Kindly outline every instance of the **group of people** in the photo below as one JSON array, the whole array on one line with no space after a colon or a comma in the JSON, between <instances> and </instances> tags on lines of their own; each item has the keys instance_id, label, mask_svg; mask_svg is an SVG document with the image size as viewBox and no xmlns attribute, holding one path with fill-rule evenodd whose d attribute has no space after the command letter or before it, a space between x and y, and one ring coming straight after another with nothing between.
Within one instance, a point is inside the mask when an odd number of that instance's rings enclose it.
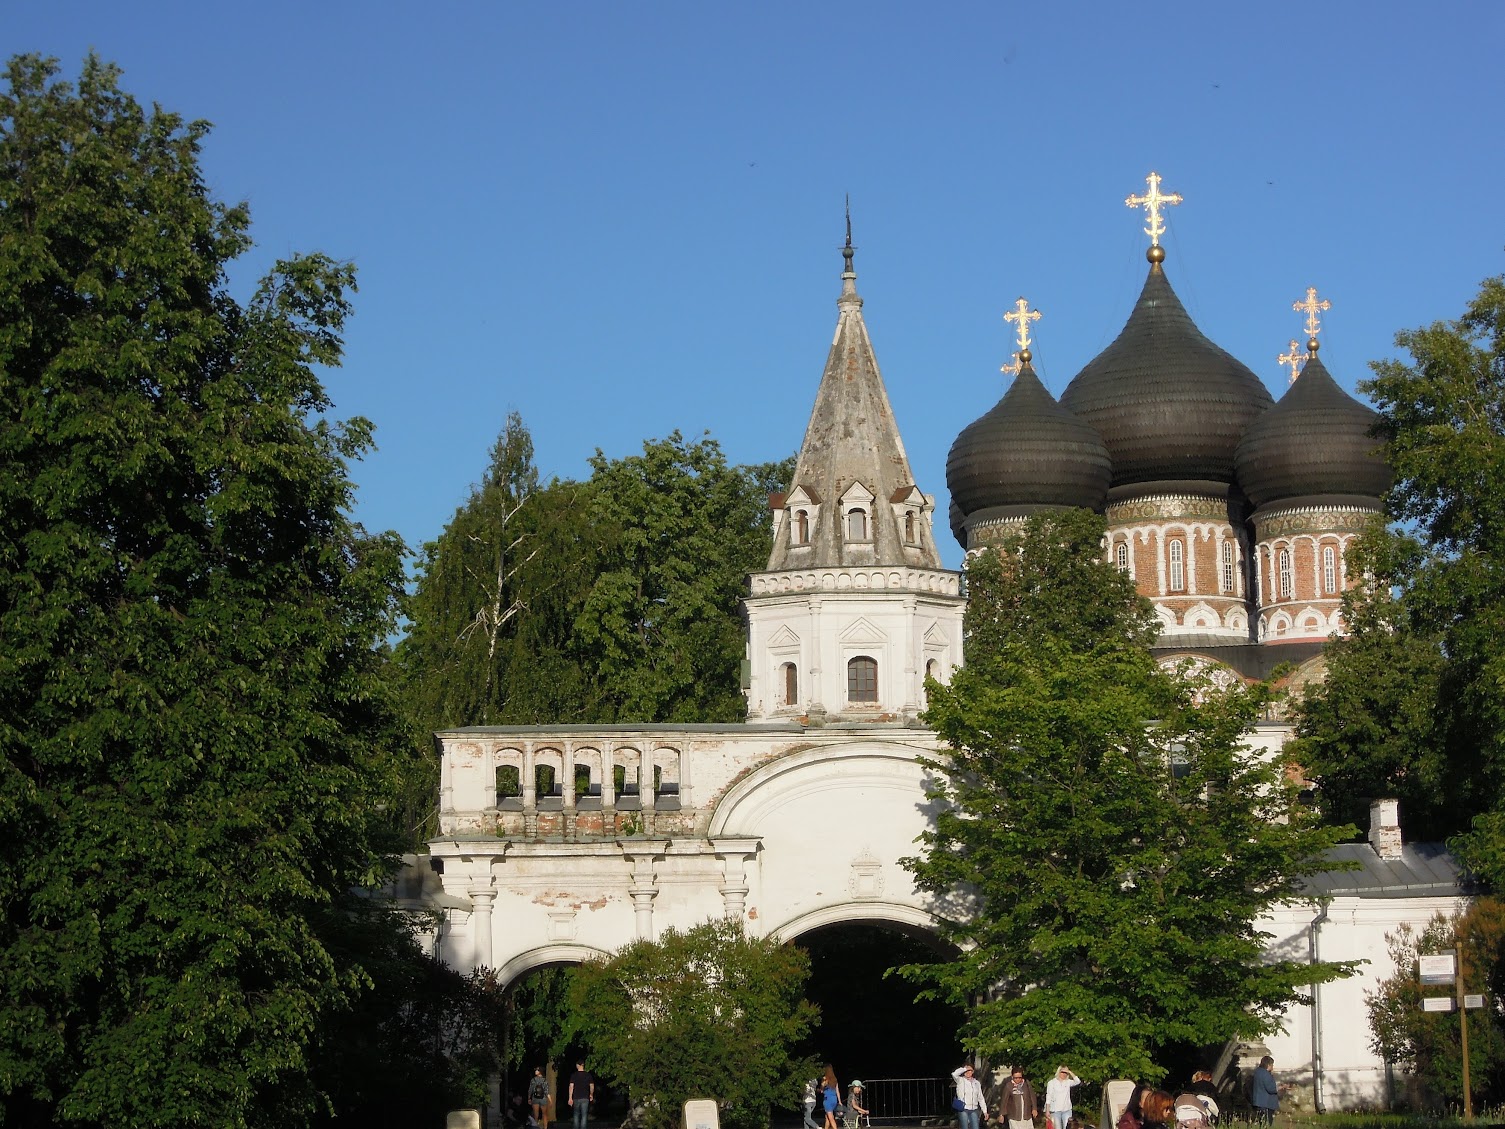
<instances>
[{"instance_id":1,"label":"group of people","mask_svg":"<svg viewBox=\"0 0 1505 1129\"><path fill-rule=\"evenodd\" d=\"M1009 1129L1034 1129L1034 1122L1040 1115L1040 1103L1034 1089L1021 1068L1015 1067L998 1094L997 1122L1002 1125L1006 1122ZM957 1087L952 1105L958 1115L961 1129L977 1129L989 1119L987 1099L973 1065L965 1064L952 1072ZM1045 1107L1054 1129L1069 1129L1074 1122L1071 1090L1082 1080L1065 1065L1061 1065L1046 1086Z\"/></svg>"},{"instance_id":2,"label":"group of people","mask_svg":"<svg viewBox=\"0 0 1505 1129\"><path fill-rule=\"evenodd\" d=\"M1196 1071L1189 1086L1178 1095L1141 1085L1135 1087L1117 1124L1117 1129L1209 1129L1219 1119L1218 1092L1210 1071ZM1035 1091L1020 1068L1015 1067L997 1094L997 1124L1012 1129L1034 1129L1042 1108ZM961 1129L978 1129L990 1119L987 1098L973 1066L967 1063L953 1072L956 1093L952 1103ZM1073 1111L1072 1091L1082 1080L1063 1063L1045 1087L1044 1108L1053 1129L1077 1129ZM1279 1088L1273 1074L1273 1059L1268 1055L1262 1058L1251 1079L1250 1101L1262 1124L1271 1125L1278 1107Z\"/></svg>"},{"instance_id":3,"label":"group of people","mask_svg":"<svg viewBox=\"0 0 1505 1129\"><path fill-rule=\"evenodd\" d=\"M527 1084L526 1099L526 1120L521 1117L521 1102L516 1095L513 1099L513 1110L509 1110L508 1122L523 1122L527 1129L547 1129L553 1117L554 1100L543 1066L538 1066ZM578 1061L569 1079L567 1089L567 1103L572 1109L574 1129L586 1129L590 1106L595 1099L596 1082L593 1075L587 1070L583 1061Z\"/></svg>"},{"instance_id":4,"label":"group of people","mask_svg":"<svg viewBox=\"0 0 1505 1129\"><path fill-rule=\"evenodd\" d=\"M849 1117L856 1126L871 1118L866 1103L864 1082L853 1079L847 1092L845 1103L841 1101L840 1088L833 1066L827 1063L822 1077L808 1080L803 1094L804 1129L841 1129ZM818 1124L812 1116L817 1105L821 1106L824 1112L824 1121Z\"/></svg>"}]
</instances>

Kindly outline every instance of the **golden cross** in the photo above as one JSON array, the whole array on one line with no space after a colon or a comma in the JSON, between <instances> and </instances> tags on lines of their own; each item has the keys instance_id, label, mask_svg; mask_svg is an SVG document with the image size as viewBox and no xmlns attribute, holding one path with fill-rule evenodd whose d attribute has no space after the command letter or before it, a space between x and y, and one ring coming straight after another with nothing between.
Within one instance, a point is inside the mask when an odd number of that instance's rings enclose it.
<instances>
[{"instance_id":1,"label":"golden cross","mask_svg":"<svg viewBox=\"0 0 1505 1129\"><path fill-rule=\"evenodd\" d=\"M1020 353L1016 351L1012 353L1010 361L1001 366L1000 371L1004 374L1009 377L1017 376L1022 369L1022 365L1020 359Z\"/></svg>"},{"instance_id":2,"label":"golden cross","mask_svg":"<svg viewBox=\"0 0 1505 1129\"><path fill-rule=\"evenodd\" d=\"M1179 193L1163 194L1159 191L1162 177L1156 172L1152 171L1146 179L1150 190L1143 196L1130 195L1126 200L1126 205L1132 207L1145 207L1150 220L1149 226L1144 229L1145 233L1151 236L1152 246L1159 246L1159 237L1166 230L1160 212L1161 206L1181 204L1183 198Z\"/></svg>"},{"instance_id":3,"label":"golden cross","mask_svg":"<svg viewBox=\"0 0 1505 1129\"><path fill-rule=\"evenodd\" d=\"M1038 321L1042 315L1038 310L1029 310L1027 300L1023 297L1019 297L1015 304L1015 310L1004 314L1004 320L1017 323L1017 341L1021 350L1027 350L1031 342L1028 326L1030 321Z\"/></svg>"},{"instance_id":4,"label":"golden cross","mask_svg":"<svg viewBox=\"0 0 1505 1129\"><path fill-rule=\"evenodd\" d=\"M1305 328L1310 338L1315 338L1321 329L1320 318L1320 312L1330 310L1332 306L1331 302L1325 299L1319 300L1317 296L1317 291L1315 287L1308 287L1305 300L1293 303L1293 311L1304 312L1308 315Z\"/></svg>"},{"instance_id":5,"label":"golden cross","mask_svg":"<svg viewBox=\"0 0 1505 1129\"><path fill-rule=\"evenodd\" d=\"M1294 338L1289 341L1289 352L1280 354L1277 359L1282 365L1290 367L1290 384L1295 382L1308 355L1305 350L1299 350L1298 343Z\"/></svg>"}]
</instances>

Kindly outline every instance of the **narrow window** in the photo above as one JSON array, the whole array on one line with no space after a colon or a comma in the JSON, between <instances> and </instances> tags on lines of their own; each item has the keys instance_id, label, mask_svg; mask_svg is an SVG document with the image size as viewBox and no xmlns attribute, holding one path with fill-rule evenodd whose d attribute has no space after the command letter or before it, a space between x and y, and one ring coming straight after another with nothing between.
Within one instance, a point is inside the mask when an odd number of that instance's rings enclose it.
<instances>
[{"instance_id":1,"label":"narrow window","mask_svg":"<svg viewBox=\"0 0 1505 1129\"><path fill-rule=\"evenodd\" d=\"M878 702L877 678L877 662L870 657L860 656L850 660L848 664L848 701L857 703Z\"/></svg>"},{"instance_id":2,"label":"narrow window","mask_svg":"<svg viewBox=\"0 0 1505 1129\"><path fill-rule=\"evenodd\" d=\"M1119 541L1115 547L1115 564L1119 571L1127 573L1129 563L1127 543L1124 541Z\"/></svg>"},{"instance_id":3,"label":"narrow window","mask_svg":"<svg viewBox=\"0 0 1505 1129\"><path fill-rule=\"evenodd\" d=\"M1332 594L1336 592L1336 567L1335 552L1332 546L1323 547L1322 561L1323 565L1323 588L1325 593Z\"/></svg>"},{"instance_id":4,"label":"narrow window","mask_svg":"<svg viewBox=\"0 0 1505 1129\"><path fill-rule=\"evenodd\" d=\"M1222 546L1221 555L1222 591L1229 594L1236 594L1234 579L1234 554L1232 542L1226 542Z\"/></svg>"},{"instance_id":5,"label":"narrow window","mask_svg":"<svg viewBox=\"0 0 1505 1129\"><path fill-rule=\"evenodd\" d=\"M852 541L868 541L867 516L865 510L858 508L854 508L849 511L847 519L847 540Z\"/></svg>"},{"instance_id":6,"label":"narrow window","mask_svg":"<svg viewBox=\"0 0 1505 1129\"><path fill-rule=\"evenodd\" d=\"M807 544L809 540L809 523L807 510L800 510L795 513L794 531L796 544Z\"/></svg>"},{"instance_id":7,"label":"narrow window","mask_svg":"<svg viewBox=\"0 0 1505 1129\"><path fill-rule=\"evenodd\" d=\"M1184 556L1183 543L1178 539L1169 542L1169 567L1170 573L1169 586L1171 591L1183 591L1185 587Z\"/></svg>"},{"instance_id":8,"label":"narrow window","mask_svg":"<svg viewBox=\"0 0 1505 1129\"><path fill-rule=\"evenodd\" d=\"M796 665L792 663L784 663L781 668L783 677L783 705L792 706L798 704L798 678Z\"/></svg>"},{"instance_id":9,"label":"narrow window","mask_svg":"<svg viewBox=\"0 0 1505 1129\"><path fill-rule=\"evenodd\" d=\"M1281 549L1278 556L1278 577L1280 598L1287 599L1292 598L1293 588L1291 561L1289 550Z\"/></svg>"},{"instance_id":10,"label":"narrow window","mask_svg":"<svg viewBox=\"0 0 1505 1129\"><path fill-rule=\"evenodd\" d=\"M905 537L906 543L915 544L915 519L914 512L906 512L905 519Z\"/></svg>"}]
</instances>

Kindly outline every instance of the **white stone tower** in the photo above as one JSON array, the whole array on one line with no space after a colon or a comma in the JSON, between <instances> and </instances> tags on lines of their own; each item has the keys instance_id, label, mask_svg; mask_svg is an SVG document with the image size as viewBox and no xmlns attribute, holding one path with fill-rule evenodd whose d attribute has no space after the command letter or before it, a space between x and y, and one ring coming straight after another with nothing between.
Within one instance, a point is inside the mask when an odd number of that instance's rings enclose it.
<instances>
[{"instance_id":1,"label":"white stone tower","mask_svg":"<svg viewBox=\"0 0 1505 1129\"><path fill-rule=\"evenodd\" d=\"M772 496L775 534L767 571L753 574L745 607L748 624L748 720L809 716L812 721L878 722L913 718L924 706L923 682L927 673L943 683L961 662L963 610L959 573L942 568L932 529L934 499L915 484L861 312L863 303L856 291L849 219L837 328L788 494Z\"/></svg>"}]
</instances>

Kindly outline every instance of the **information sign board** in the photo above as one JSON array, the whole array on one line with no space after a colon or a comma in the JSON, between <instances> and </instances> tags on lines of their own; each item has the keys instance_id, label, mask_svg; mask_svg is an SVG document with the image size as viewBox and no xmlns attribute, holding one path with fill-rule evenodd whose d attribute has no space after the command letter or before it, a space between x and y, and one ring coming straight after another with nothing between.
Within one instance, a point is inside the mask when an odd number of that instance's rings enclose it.
<instances>
[{"instance_id":1,"label":"information sign board","mask_svg":"<svg viewBox=\"0 0 1505 1129\"><path fill-rule=\"evenodd\" d=\"M1451 1012L1454 1008L1455 1000L1451 997L1424 997L1422 1002L1424 1012Z\"/></svg>"},{"instance_id":2,"label":"information sign board","mask_svg":"<svg viewBox=\"0 0 1505 1129\"><path fill-rule=\"evenodd\" d=\"M683 1112L683 1129L719 1129L719 1118L717 1102L712 1099L692 1099L684 1103Z\"/></svg>"},{"instance_id":3,"label":"information sign board","mask_svg":"<svg viewBox=\"0 0 1505 1129\"><path fill-rule=\"evenodd\" d=\"M1485 1006L1483 994L1464 994L1464 1007L1467 1009L1479 1009Z\"/></svg>"},{"instance_id":4,"label":"information sign board","mask_svg":"<svg viewBox=\"0 0 1505 1129\"><path fill-rule=\"evenodd\" d=\"M1423 985L1445 984L1452 983L1456 975L1456 958L1453 952L1438 954L1422 954L1418 958L1420 981Z\"/></svg>"}]
</instances>

